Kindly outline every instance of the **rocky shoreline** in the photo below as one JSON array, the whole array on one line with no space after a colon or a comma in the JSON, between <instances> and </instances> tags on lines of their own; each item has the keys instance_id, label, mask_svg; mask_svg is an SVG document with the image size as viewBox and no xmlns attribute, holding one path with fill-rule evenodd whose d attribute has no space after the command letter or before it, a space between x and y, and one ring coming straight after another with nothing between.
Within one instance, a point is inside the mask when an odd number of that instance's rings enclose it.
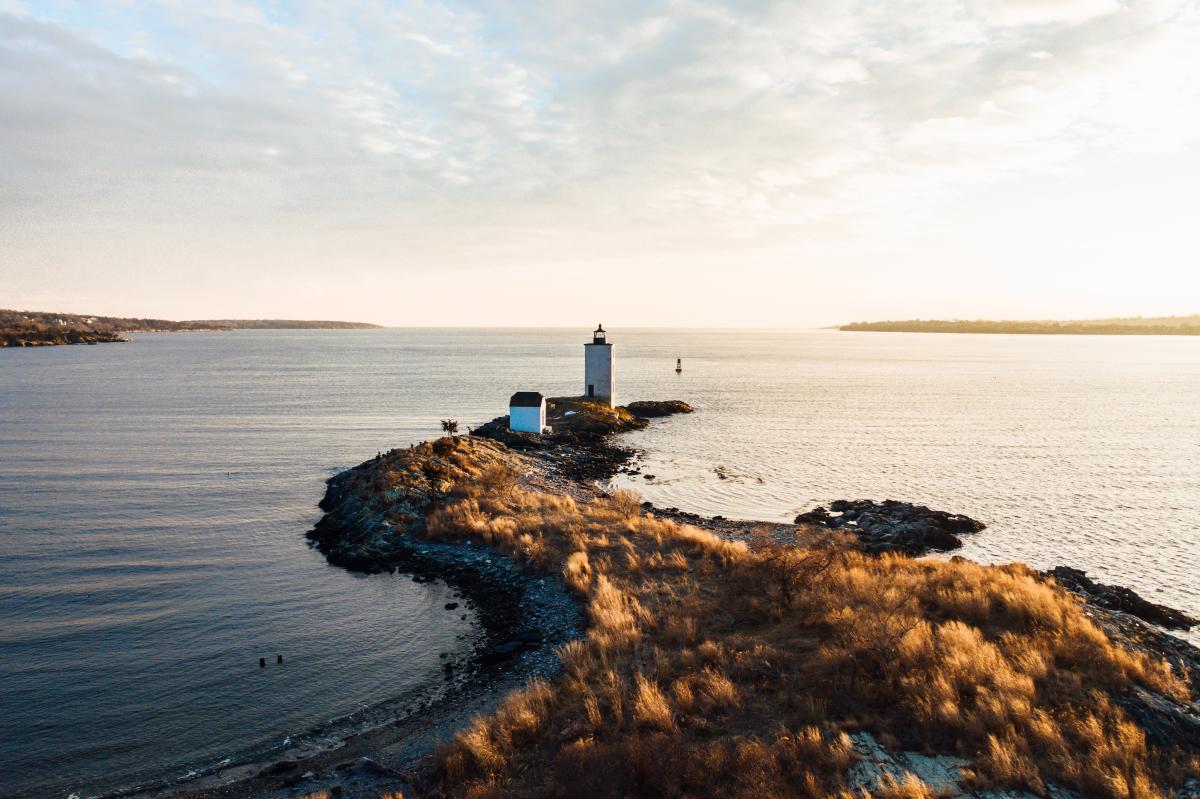
<instances>
[{"instance_id":1,"label":"rocky shoreline","mask_svg":"<svg viewBox=\"0 0 1200 799\"><path fill-rule=\"evenodd\" d=\"M560 645L579 633L581 616L577 606L560 588L542 578L530 577L508 558L482 550L431 541L418 535L426 513L448 487L446 477L409 486L405 497L393 496L390 504L382 505L354 489L380 468L389 468L388 458L399 464L436 453L437 441L426 452L419 448L391 452L331 478L320 507L327 512L307 536L332 564L361 573L401 572L422 580L442 580L464 595L477 613L483 635L471 668L508 661L526 652ZM474 443L463 440L464 445L474 447ZM406 517L402 524L397 517Z\"/></svg>"},{"instance_id":2,"label":"rocky shoreline","mask_svg":"<svg viewBox=\"0 0 1200 799\"><path fill-rule=\"evenodd\" d=\"M578 601L567 594L558 582L527 573L515 560L482 548L428 540L420 535L426 514L450 486L456 473L449 460L439 465L439 458L470 449L476 457L506 460L502 446L465 438L441 440L383 454L331 478L320 506L326 513L307 537L332 565L367 574L387 572L408 574L418 581L441 581L452 587L477 618L479 635L468 655L443 662L447 690L436 700L398 714L375 714L367 728L333 741L314 757L286 758L259 764L254 774L233 775L225 782L176 792L177 797L274 796L296 791L375 796L382 785L395 786L399 779L477 714L489 712L504 695L536 677L552 678L561 668L554 650L583 633L583 618ZM393 492L385 503L364 488L386 473L420 464L400 493ZM460 610L455 603L448 603L447 612Z\"/></svg>"},{"instance_id":3,"label":"rocky shoreline","mask_svg":"<svg viewBox=\"0 0 1200 799\"><path fill-rule=\"evenodd\" d=\"M133 341L120 334L140 332L221 332L240 329L375 329L380 325L352 322L313 320L209 320L176 321L150 318L113 317L37 311L23 311L0 308L0 348L49 346L122 342L127 343Z\"/></svg>"},{"instance_id":4,"label":"rocky shoreline","mask_svg":"<svg viewBox=\"0 0 1200 799\"><path fill-rule=\"evenodd\" d=\"M131 343L132 340L115 332L80 330L71 329L64 331L42 331L18 329L0 331L0 348L17 347L37 347L88 344L93 345L103 343Z\"/></svg>"},{"instance_id":5,"label":"rocky shoreline","mask_svg":"<svg viewBox=\"0 0 1200 799\"><path fill-rule=\"evenodd\" d=\"M319 506L325 513L306 537L335 566L366 574L405 573L419 581L442 580L460 594L479 620L480 634L469 656L445 663L447 686L432 700L366 711L359 726L307 732L307 747L275 752L270 758L236 763L182 784L161 783L107 795L212 799L219 797L275 797L329 791L331 796L376 797L384 786L395 786L406 774L421 768L434 749L478 715L492 711L505 695L536 677L553 677L561 667L554 650L583 632L581 607L556 580L531 576L513 559L479 548L431 541L421 535L425 517L462 474L448 458L456 446L473 448L473 458L516 466L532 486L585 499L601 493L596 482L611 476L635 451L610 442L614 434L644 427L648 422L620 408L596 414L591 402L561 397L553 402L558 429L554 436L542 437L507 431L507 417L500 417L457 439L443 439L385 453L330 478ZM382 473L404 472L415 467L401 492L378 493ZM692 412L679 402L671 412Z\"/></svg>"},{"instance_id":6,"label":"rocky shoreline","mask_svg":"<svg viewBox=\"0 0 1200 799\"><path fill-rule=\"evenodd\" d=\"M1131 615L1151 624L1171 630L1189 630L1198 625L1200 621L1176 609L1148 601L1127 587L1102 584L1091 580L1084 571L1066 566L1058 566L1044 574L1067 589L1080 596L1088 603L1103 610Z\"/></svg>"},{"instance_id":7,"label":"rocky shoreline","mask_svg":"<svg viewBox=\"0 0 1200 799\"><path fill-rule=\"evenodd\" d=\"M474 464L502 464L519 473L525 487L587 500L604 491L599 485L625 467L635 451L612 443L612 435L646 426L645 418L692 410L683 403L635 404L596 415L572 397L550 400L554 435L541 437L509 432L505 416L476 428L470 436L440 440L386 453L333 477L320 504L326 515L307 536L332 564L363 573L403 572L419 580L445 580L469 603L480 619L480 638L469 656L446 664L446 678L451 687L442 698L403 717L388 718L301 759L288 757L158 793L198 797L292 796L327 789L332 797L376 797L384 786L396 787L428 767L430 752L476 713L487 713L507 691L535 677L553 677L560 667L554 649L584 632L581 608L557 579L531 576L520 561L479 547L431 540L424 529L426 515L466 476L463 454ZM798 516L792 525L709 517L643 503L643 512L683 522L728 538L751 540L765 531L777 541L794 542L803 528L851 533L862 552L918 555L961 547L959 536L984 530L984 524L963 516L896 501L842 500ZM1045 575L1082 597L1088 612L1115 641L1169 660L1200 692L1200 651L1152 625L1196 622L1180 613L1144 601L1130 590L1094 583L1075 570L1060 568ZM1150 738L1186 742L1200 754L1200 714L1177 707L1158 707L1153 697L1131 696L1125 708L1146 726Z\"/></svg>"}]
</instances>

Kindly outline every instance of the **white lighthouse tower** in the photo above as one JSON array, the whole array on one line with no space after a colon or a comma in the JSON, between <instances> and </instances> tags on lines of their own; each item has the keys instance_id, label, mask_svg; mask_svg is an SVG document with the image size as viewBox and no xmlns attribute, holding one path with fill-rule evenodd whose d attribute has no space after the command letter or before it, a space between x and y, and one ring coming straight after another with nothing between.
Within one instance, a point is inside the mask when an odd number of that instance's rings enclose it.
<instances>
[{"instance_id":1,"label":"white lighthouse tower","mask_svg":"<svg viewBox=\"0 0 1200 799\"><path fill-rule=\"evenodd\" d=\"M616 405L615 384L615 364L614 345L606 340L606 333L600 324L593 334L593 341L585 344L585 396L589 399L612 406Z\"/></svg>"}]
</instances>

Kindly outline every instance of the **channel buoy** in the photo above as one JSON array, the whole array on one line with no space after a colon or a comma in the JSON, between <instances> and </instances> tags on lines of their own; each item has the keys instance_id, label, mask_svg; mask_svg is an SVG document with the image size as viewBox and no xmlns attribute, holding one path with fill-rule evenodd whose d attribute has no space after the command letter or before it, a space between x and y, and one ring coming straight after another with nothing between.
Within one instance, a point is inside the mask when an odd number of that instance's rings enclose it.
<instances>
[{"instance_id":1,"label":"channel buoy","mask_svg":"<svg viewBox=\"0 0 1200 799\"><path fill-rule=\"evenodd\" d=\"M682 372L682 363L680 358L677 358L676 373L679 374Z\"/></svg>"}]
</instances>

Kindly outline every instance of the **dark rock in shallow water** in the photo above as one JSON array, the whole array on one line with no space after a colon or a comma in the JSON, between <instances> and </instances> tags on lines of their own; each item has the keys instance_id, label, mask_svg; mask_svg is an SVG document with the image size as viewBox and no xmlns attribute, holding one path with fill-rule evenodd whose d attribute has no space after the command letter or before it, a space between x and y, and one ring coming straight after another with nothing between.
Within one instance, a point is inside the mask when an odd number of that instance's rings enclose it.
<instances>
[{"instance_id":1,"label":"dark rock in shallow water","mask_svg":"<svg viewBox=\"0 0 1200 799\"><path fill-rule=\"evenodd\" d=\"M695 409L687 403L680 400L669 400L667 401L638 401L627 404L623 407L635 416L642 418L652 418L663 417L671 415L693 413Z\"/></svg>"},{"instance_id":2,"label":"dark rock in shallow water","mask_svg":"<svg viewBox=\"0 0 1200 799\"><path fill-rule=\"evenodd\" d=\"M809 524L856 534L861 549L872 553L895 552L915 556L934 551L949 551L963 546L959 535L977 532L986 528L983 523L963 515L934 510L924 506L887 499L881 503L871 500L839 500L830 504L830 510L820 507L796 516L795 524Z\"/></svg>"},{"instance_id":3,"label":"dark rock in shallow water","mask_svg":"<svg viewBox=\"0 0 1200 799\"><path fill-rule=\"evenodd\" d=\"M1197 625L1200 621L1172 608L1148 601L1129 588L1098 583L1088 578L1084 571L1066 566L1059 566L1046 573L1067 589L1082 596L1089 602L1106 609L1127 613L1143 620L1169 629L1188 630Z\"/></svg>"}]
</instances>

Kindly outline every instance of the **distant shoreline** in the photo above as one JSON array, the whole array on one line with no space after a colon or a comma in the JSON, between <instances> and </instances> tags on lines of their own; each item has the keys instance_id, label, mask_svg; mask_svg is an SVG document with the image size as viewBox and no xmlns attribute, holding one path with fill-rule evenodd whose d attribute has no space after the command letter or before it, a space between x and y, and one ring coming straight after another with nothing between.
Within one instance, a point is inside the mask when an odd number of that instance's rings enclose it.
<instances>
[{"instance_id":1,"label":"distant shoreline","mask_svg":"<svg viewBox=\"0 0 1200 799\"><path fill-rule=\"evenodd\" d=\"M1067 321L951 320L908 320L848 323L837 327L838 331L866 332L954 333L989 334L1052 335L1141 335L1200 336L1200 315L1187 316L1147 318L1140 317Z\"/></svg>"},{"instance_id":2,"label":"distant shoreline","mask_svg":"<svg viewBox=\"0 0 1200 799\"><path fill-rule=\"evenodd\" d=\"M269 330L329 330L378 329L383 326L368 323L318 320L254 319L225 319L178 321L150 318L132 318L0 309L0 348L130 342L120 334L139 332L223 332L248 329Z\"/></svg>"}]
</instances>

